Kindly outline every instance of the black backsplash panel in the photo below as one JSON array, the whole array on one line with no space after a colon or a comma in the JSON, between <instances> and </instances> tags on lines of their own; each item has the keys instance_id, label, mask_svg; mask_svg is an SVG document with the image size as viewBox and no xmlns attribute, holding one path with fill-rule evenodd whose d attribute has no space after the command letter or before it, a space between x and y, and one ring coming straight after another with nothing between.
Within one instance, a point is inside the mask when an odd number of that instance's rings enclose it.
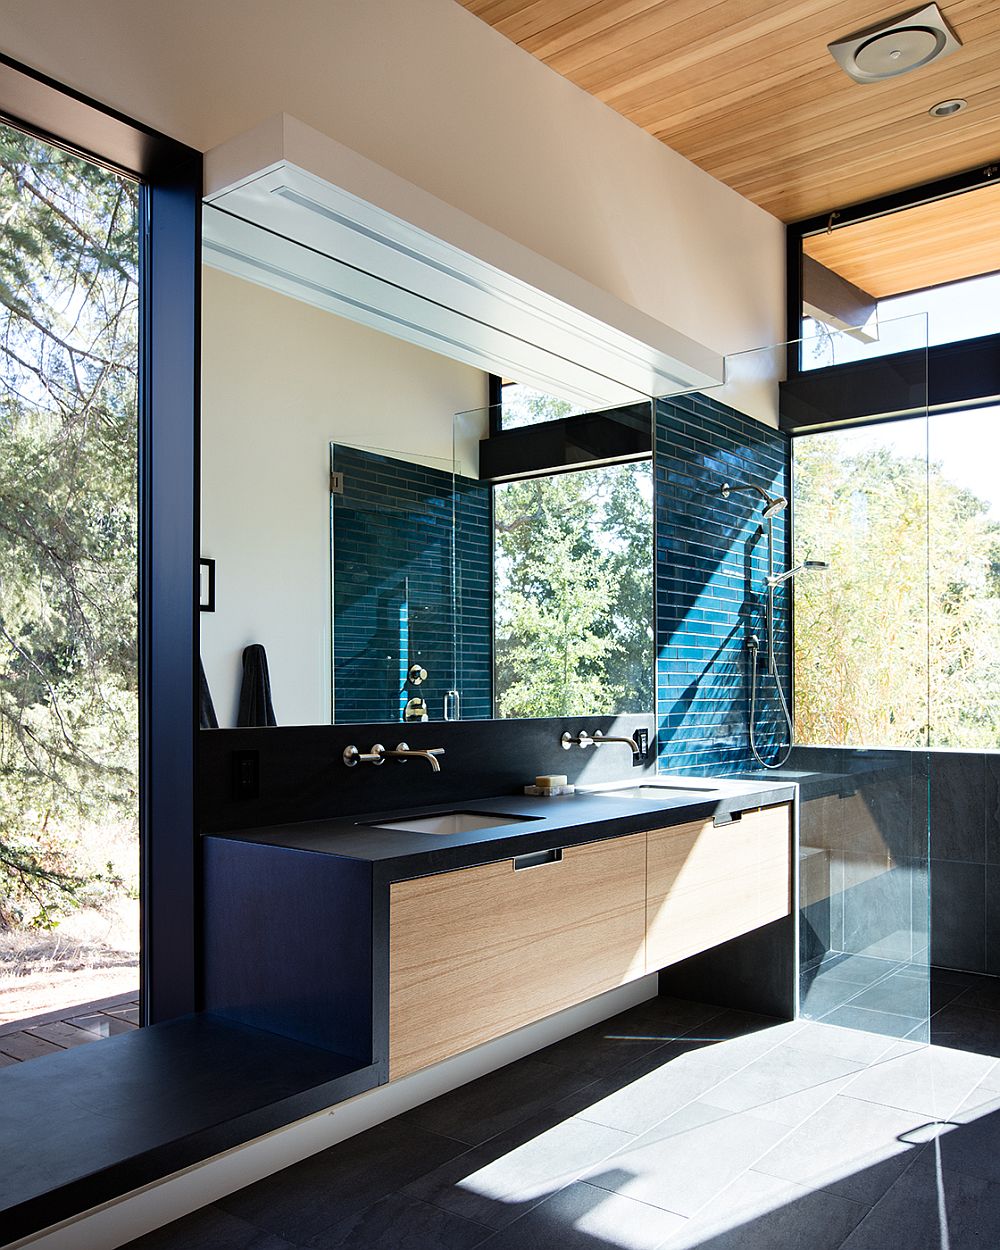
<instances>
[{"instance_id":1,"label":"black backsplash panel","mask_svg":"<svg viewBox=\"0 0 1000 1250\"><path fill-rule=\"evenodd\" d=\"M628 735L644 727L655 744L655 724L653 714L401 725L397 723L205 730L199 736L199 828L206 833L412 808L518 793L539 774L565 773L571 782L589 783L639 777L655 771L655 752L652 748L645 763L634 768L628 746L612 744L597 748L563 750L559 738L564 731ZM375 742L392 749L403 739L413 748L444 747L440 773L434 774L423 760L346 767L341 759L344 748L352 743L366 753ZM255 798L236 798L236 761L248 752L255 754L260 787Z\"/></svg>"}]
</instances>

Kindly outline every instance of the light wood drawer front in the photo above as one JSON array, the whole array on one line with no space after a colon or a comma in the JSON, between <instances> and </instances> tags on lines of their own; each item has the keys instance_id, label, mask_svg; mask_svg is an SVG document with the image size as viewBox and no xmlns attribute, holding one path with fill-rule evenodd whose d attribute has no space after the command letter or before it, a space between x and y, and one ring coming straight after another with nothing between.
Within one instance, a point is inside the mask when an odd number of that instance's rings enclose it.
<instances>
[{"instance_id":1,"label":"light wood drawer front","mask_svg":"<svg viewBox=\"0 0 1000 1250\"><path fill-rule=\"evenodd\" d=\"M647 970L659 969L791 913L791 807L783 805L745 813L740 821L717 829L711 820L650 832L647 836Z\"/></svg>"},{"instance_id":2,"label":"light wood drawer front","mask_svg":"<svg viewBox=\"0 0 1000 1250\"><path fill-rule=\"evenodd\" d=\"M403 1076L639 977L645 973L645 833L564 849L562 860L516 871L509 860L393 884L390 891L390 1079Z\"/></svg>"}]
</instances>

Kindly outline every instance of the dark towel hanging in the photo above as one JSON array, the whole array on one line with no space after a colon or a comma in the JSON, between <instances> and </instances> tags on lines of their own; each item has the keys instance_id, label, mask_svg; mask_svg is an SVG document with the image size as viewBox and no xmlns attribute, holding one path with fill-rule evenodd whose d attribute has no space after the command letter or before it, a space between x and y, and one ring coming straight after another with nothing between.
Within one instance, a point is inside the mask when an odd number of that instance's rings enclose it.
<instances>
[{"instance_id":1,"label":"dark towel hanging","mask_svg":"<svg viewBox=\"0 0 1000 1250\"><path fill-rule=\"evenodd\" d=\"M199 658L200 676L200 728L218 729L219 725L210 690L201 658Z\"/></svg>"},{"instance_id":2,"label":"dark towel hanging","mask_svg":"<svg viewBox=\"0 0 1000 1250\"><path fill-rule=\"evenodd\" d=\"M272 704L271 689L265 648L259 644L251 644L245 648L242 654L243 672L237 724L241 727L262 726L275 726L276 721Z\"/></svg>"}]
</instances>

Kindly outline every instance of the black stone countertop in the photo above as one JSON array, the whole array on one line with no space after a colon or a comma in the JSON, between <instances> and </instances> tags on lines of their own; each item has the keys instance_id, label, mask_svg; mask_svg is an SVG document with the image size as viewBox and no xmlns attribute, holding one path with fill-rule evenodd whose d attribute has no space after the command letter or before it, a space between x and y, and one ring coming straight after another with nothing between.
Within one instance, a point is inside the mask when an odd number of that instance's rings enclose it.
<instances>
[{"instance_id":1,"label":"black stone countertop","mask_svg":"<svg viewBox=\"0 0 1000 1250\"><path fill-rule=\"evenodd\" d=\"M338 818L205 835L338 856L376 864L387 881L441 871L683 823L690 820L724 817L747 809L789 802L795 797L795 784L786 779L751 780L744 777L673 778L662 775L657 782L685 788L689 793L670 792L640 798L608 793L578 793L554 797L510 795L346 818ZM379 821L418 817L454 811L528 818L513 823L457 834L434 834L377 828ZM380 783L376 774L371 784Z\"/></svg>"}]
</instances>

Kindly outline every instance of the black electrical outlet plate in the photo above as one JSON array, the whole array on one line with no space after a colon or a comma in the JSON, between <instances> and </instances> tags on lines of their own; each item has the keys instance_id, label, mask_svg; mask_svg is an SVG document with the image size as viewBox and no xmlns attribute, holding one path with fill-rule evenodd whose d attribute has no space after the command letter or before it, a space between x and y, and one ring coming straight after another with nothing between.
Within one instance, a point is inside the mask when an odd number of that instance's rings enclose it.
<instances>
[{"instance_id":1,"label":"black electrical outlet plate","mask_svg":"<svg viewBox=\"0 0 1000 1250\"><path fill-rule=\"evenodd\" d=\"M633 766L639 766L648 760L649 748L649 732L647 728L639 728L634 731L632 736L639 749L638 753L633 755Z\"/></svg>"},{"instance_id":2,"label":"black electrical outlet plate","mask_svg":"<svg viewBox=\"0 0 1000 1250\"><path fill-rule=\"evenodd\" d=\"M260 783L259 768L259 752L252 750L232 752L232 788L233 798L239 800L251 800L259 798Z\"/></svg>"}]
</instances>

